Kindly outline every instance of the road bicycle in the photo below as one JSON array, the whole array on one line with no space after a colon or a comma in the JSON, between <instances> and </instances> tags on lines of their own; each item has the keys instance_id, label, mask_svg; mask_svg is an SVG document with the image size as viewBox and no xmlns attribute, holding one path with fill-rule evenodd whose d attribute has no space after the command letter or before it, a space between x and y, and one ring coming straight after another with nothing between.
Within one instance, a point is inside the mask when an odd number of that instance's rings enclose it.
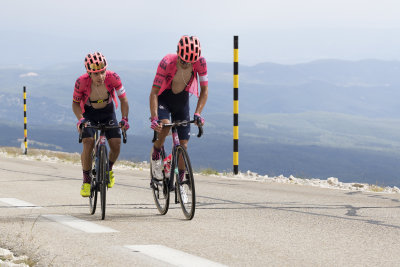
<instances>
[{"instance_id":1,"label":"road bicycle","mask_svg":"<svg viewBox=\"0 0 400 267\"><path fill-rule=\"evenodd\" d=\"M89 202L90 214L94 214L96 210L98 193L100 191L101 218L103 221L105 217L106 207L106 194L108 189L109 179L109 162L107 144L106 140L105 131L110 129L121 128L120 126L112 125L101 123L94 125L90 122L83 127L87 128L91 128L96 130L94 138L95 138L95 145L93 149L92 156L92 169L91 190L89 198ZM122 130L123 139L123 143L127 142L126 130ZM82 130L79 136L79 143L83 142L82 141Z\"/></svg>"},{"instance_id":2,"label":"road bicycle","mask_svg":"<svg viewBox=\"0 0 400 267\"><path fill-rule=\"evenodd\" d=\"M163 124L163 127L171 127L172 138L173 142L171 156L170 171L168 175L166 167L162 171L162 179L159 179L153 176L151 164L150 163L151 186L155 203L160 214L164 215L168 212L170 201L170 191L175 191L175 204L180 203L184 215L189 221L194 217L195 211L196 201L195 186L192 168L188 154L185 148L180 145L179 139L177 131L177 127L181 126L185 126L189 123L194 123L194 120L190 121L176 121L172 123ZM166 154L163 146L160 153L161 162L165 162ZM201 137L203 133L202 126L197 125L199 130L197 137ZM157 140L158 134L155 130L154 132L153 143ZM183 176L179 174L179 170L184 171L184 175Z\"/></svg>"}]
</instances>

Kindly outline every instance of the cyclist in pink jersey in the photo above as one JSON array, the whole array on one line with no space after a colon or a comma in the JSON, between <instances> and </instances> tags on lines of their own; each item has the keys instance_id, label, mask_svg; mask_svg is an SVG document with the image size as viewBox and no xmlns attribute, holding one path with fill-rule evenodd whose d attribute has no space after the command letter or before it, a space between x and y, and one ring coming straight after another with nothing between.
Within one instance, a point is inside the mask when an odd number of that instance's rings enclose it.
<instances>
[{"instance_id":1,"label":"cyclist in pink jersey","mask_svg":"<svg viewBox=\"0 0 400 267\"><path fill-rule=\"evenodd\" d=\"M194 114L194 119L197 124L203 125L204 123L201 113L206 103L208 96L208 85L207 66L205 58L201 56L201 49L199 39L194 36L185 36L179 40L176 54L168 54L159 63L151 91L150 98L151 128L159 133L158 140L154 143L151 155L151 160L153 176L160 179L162 178L162 166L160 156L160 152L162 148L166 137L170 129L168 128L162 128L162 124L177 120L190 120L189 101L189 94L195 94L198 98L197 105ZM187 149L188 141L190 137L190 123L186 126L182 126L178 128L178 133L181 144ZM184 175L184 170L179 169L180 175ZM199 95L198 85L199 81L201 90Z\"/></svg>"},{"instance_id":2,"label":"cyclist in pink jersey","mask_svg":"<svg viewBox=\"0 0 400 267\"><path fill-rule=\"evenodd\" d=\"M97 52L92 54L88 54L85 59L85 65L87 73L79 77L76 82L73 97L72 109L78 120L77 126L79 133L81 130L81 125L88 122L101 123L107 123L110 125L118 125L114 105L118 108L117 95L121 104L122 119L119 123L125 130L129 129L128 117L129 109L128 100L119 76L114 72L106 70L107 62L104 56L101 53ZM82 136L83 150L81 156L81 160L83 172L83 182L80 193L84 197L90 196L91 171L92 163L91 155L94 145L94 129L83 128ZM106 131L106 136L110 148L109 159L109 175L110 179L109 188L113 187L115 180L114 174L112 168L120 153L121 137L120 129L119 128Z\"/></svg>"}]
</instances>

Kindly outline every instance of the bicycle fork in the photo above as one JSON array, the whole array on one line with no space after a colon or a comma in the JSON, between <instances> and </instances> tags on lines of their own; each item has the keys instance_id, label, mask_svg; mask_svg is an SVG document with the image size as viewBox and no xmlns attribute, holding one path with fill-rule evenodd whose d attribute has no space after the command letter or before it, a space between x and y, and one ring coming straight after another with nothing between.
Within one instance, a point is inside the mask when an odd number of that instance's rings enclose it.
<instances>
[{"instance_id":1,"label":"bicycle fork","mask_svg":"<svg viewBox=\"0 0 400 267\"><path fill-rule=\"evenodd\" d=\"M96 171L95 171L98 175L100 172L99 173L100 164L100 159L101 147L104 146L106 147L105 152L107 154L108 154L107 151L106 140L107 140L105 135L100 134L99 138L96 140L95 147L97 152L96 155ZM107 162L105 180L105 187L108 183L109 181L108 164L108 160ZM97 175L97 182L96 186L98 186L98 184L103 182L104 181L99 181ZM102 155L107 158L108 158L107 155Z\"/></svg>"}]
</instances>

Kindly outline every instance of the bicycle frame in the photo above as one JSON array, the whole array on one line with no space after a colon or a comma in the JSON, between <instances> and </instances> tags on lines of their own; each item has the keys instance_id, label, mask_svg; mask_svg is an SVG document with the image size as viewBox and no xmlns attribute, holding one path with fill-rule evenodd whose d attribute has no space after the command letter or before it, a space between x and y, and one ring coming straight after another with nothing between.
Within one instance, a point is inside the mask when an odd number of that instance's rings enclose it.
<instances>
[{"instance_id":1,"label":"bicycle frame","mask_svg":"<svg viewBox=\"0 0 400 267\"><path fill-rule=\"evenodd\" d=\"M97 130L95 134L96 139L95 140L95 147L94 145L95 157L96 161L95 162L95 168L96 186L98 186L98 178L97 174L99 173L98 170L98 169L100 165L99 163L100 159L100 150L102 146L105 146L106 156L107 160L106 161L108 164L108 151L106 141L107 140L106 138L104 129L100 129L102 130ZM107 184L109 182L109 178L107 174L106 181ZM106 170L108 173L108 165L107 163Z\"/></svg>"},{"instance_id":2,"label":"bicycle frame","mask_svg":"<svg viewBox=\"0 0 400 267\"><path fill-rule=\"evenodd\" d=\"M171 130L173 143L172 154L172 160L174 160L176 156L176 147L181 144L180 143L179 137L177 131L177 129L174 125ZM175 168L179 167L178 166L174 166L174 167L173 171L171 168L170 172L169 183L169 188L172 188L173 186L174 180L175 174L174 176ZM177 202L177 198L176 191L175 192L175 202ZM180 160L176 161L179 162L179 161Z\"/></svg>"},{"instance_id":3,"label":"bicycle frame","mask_svg":"<svg viewBox=\"0 0 400 267\"><path fill-rule=\"evenodd\" d=\"M100 131L100 134L96 141L95 146L96 150L100 145L106 145L106 138L105 133L104 131ZM96 132L96 136L98 136L97 134Z\"/></svg>"},{"instance_id":4,"label":"bicycle frame","mask_svg":"<svg viewBox=\"0 0 400 267\"><path fill-rule=\"evenodd\" d=\"M189 121L176 121L172 123L163 124L163 127L171 127L171 131L173 143L172 154L172 159L175 159L176 153L176 147L181 144L180 143L179 136L178 137L177 127L180 126L184 126L191 123L196 123L194 122L196 121L193 120ZM169 180L169 184L170 188L172 188L174 180L174 170L171 169ZM201 137L203 133L203 131L202 126L198 125L197 126L199 131L198 132L197 137ZM158 138L158 134L155 130L152 142L154 143ZM164 151L164 155L166 156L165 151ZM175 194L175 200L176 198L176 192ZM163 151L165 149L162 147Z\"/></svg>"}]
</instances>

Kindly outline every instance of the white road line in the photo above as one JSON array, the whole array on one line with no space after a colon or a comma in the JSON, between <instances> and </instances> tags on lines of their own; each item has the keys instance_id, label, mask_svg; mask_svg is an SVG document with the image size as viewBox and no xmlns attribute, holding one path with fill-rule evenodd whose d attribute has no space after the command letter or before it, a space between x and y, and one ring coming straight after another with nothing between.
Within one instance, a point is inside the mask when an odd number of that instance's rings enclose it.
<instances>
[{"instance_id":1,"label":"white road line","mask_svg":"<svg viewBox=\"0 0 400 267\"><path fill-rule=\"evenodd\" d=\"M126 247L134 252L138 252L173 265L178 266L191 266L189 267L199 266L203 267L204 266L217 267L226 266L219 263L215 262L196 256L177 250L167 247L160 245L127 245L123 247Z\"/></svg>"},{"instance_id":2,"label":"white road line","mask_svg":"<svg viewBox=\"0 0 400 267\"><path fill-rule=\"evenodd\" d=\"M14 198L0 198L0 202L2 202L8 204L8 205L23 209L35 209L42 208L42 207L34 205L34 204L21 200Z\"/></svg>"},{"instance_id":3,"label":"white road line","mask_svg":"<svg viewBox=\"0 0 400 267\"><path fill-rule=\"evenodd\" d=\"M65 215L49 214L47 215L40 215L43 217L50 220L69 226L69 227L89 233L105 233L118 232L118 231L108 227L98 225L94 223L79 219L72 216Z\"/></svg>"}]
</instances>

